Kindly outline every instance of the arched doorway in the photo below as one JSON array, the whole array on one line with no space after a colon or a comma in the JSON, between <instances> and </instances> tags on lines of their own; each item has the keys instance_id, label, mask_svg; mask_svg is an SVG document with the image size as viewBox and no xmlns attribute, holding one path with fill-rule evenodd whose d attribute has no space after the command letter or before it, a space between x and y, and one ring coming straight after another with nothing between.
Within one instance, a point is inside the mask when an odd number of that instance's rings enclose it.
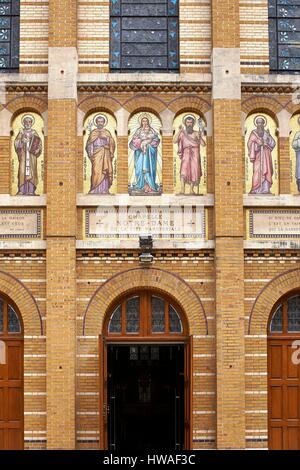
<instances>
[{"instance_id":1,"label":"arched doorway","mask_svg":"<svg viewBox=\"0 0 300 470\"><path fill-rule=\"evenodd\" d=\"M191 353L192 345L188 335L188 326L184 313L173 299L155 291L141 290L126 295L112 306L104 322L103 334L100 338L100 442L101 448L116 451L128 450L145 451L159 449L178 450L190 448L191 413Z\"/></svg>"},{"instance_id":2,"label":"arched doorway","mask_svg":"<svg viewBox=\"0 0 300 470\"><path fill-rule=\"evenodd\" d=\"M300 339L300 292L292 292L280 299L273 308L268 325L268 416L269 448L273 450L300 450L300 365L296 359L296 341Z\"/></svg>"},{"instance_id":3,"label":"arched doorway","mask_svg":"<svg viewBox=\"0 0 300 470\"><path fill-rule=\"evenodd\" d=\"M17 308L11 300L2 295L0 297L0 450L18 450L23 449L24 442L23 381L23 327L21 317Z\"/></svg>"}]
</instances>

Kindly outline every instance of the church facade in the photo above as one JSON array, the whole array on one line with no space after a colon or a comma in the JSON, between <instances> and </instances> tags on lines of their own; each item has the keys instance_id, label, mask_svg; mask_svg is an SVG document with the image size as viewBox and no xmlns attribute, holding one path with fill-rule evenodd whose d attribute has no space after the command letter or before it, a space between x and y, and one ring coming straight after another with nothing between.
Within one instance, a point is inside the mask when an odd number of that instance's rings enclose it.
<instances>
[{"instance_id":1,"label":"church facade","mask_svg":"<svg viewBox=\"0 0 300 470\"><path fill-rule=\"evenodd\" d=\"M298 54L300 6L296 2L200 0L91 0L8 0L0 3L0 449L107 449L111 450L200 449L300 449L300 59Z\"/></svg>"}]
</instances>

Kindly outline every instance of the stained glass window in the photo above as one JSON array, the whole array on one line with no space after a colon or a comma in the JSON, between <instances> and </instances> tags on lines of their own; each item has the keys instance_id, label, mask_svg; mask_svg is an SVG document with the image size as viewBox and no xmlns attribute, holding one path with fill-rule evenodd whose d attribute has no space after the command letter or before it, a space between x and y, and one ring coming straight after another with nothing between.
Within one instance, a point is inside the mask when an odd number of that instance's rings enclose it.
<instances>
[{"instance_id":1,"label":"stained glass window","mask_svg":"<svg viewBox=\"0 0 300 470\"><path fill-rule=\"evenodd\" d=\"M20 9L20 0L0 0L0 72L11 72L18 71L19 63L19 31Z\"/></svg>"},{"instance_id":2,"label":"stained glass window","mask_svg":"<svg viewBox=\"0 0 300 470\"><path fill-rule=\"evenodd\" d=\"M8 332L11 333L18 333L21 331L21 327L17 313L15 311L11 305L8 305Z\"/></svg>"},{"instance_id":3,"label":"stained glass window","mask_svg":"<svg viewBox=\"0 0 300 470\"><path fill-rule=\"evenodd\" d=\"M111 316L108 327L108 331L111 333L121 333L121 305L119 305L114 311L112 315Z\"/></svg>"},{"instance_id":4,"label":"stained glass window","mask_svg":"<svg viewBox=\"0 0 300 470\"><path fill-rule=\"evenodd\" d=\"M160 72L170 71L177 72L179 69L179 35L178 0L111 0L110 15L110 70L113 72L140 71L153 71Z\"/></svg>"},{"instance_id":5,"label":"stained glass window","mask_svg":"<svg viewBox=\"0 0 300 470\"><path fill-rule=\"evenodd\" d=\"M274 314L273 315L270 326L270 331L273 332L282 332L283 330L283 314L282 305L279 305Z\"/></svg>"},{"instance_id":6,"label":"stained glass window","mask_svg":"<svg viewBox=\"0 0 300 470\"><path fill-rule=\"evenodd\" d=\"M180 317L177 312L172 305L169 305L169 325L170 333L182 333L183 329L182 327L182 323Z\"/></svg>"},{"instance_id":7,"label":"stained glass window","mask_svg":"<svg viewBox=\"0 0 300 470\"><path fill-rule=\"evenodd\" d=\"M140 298L138 297L131 297L126 303L126 332L129 333L138 333L139 331L139 320L140 322L139 314Z\"/></svg>"},{"instance_id":8,"label":"stained glass window","mask_svg":"<svg viewBox=\"0 0 300 470\"><path fill-rule=\"evenodd\" d=\"M292 297L288 299L288 332L300 332L300 296L297 295Z\"/></svg>"},{"instance_id":9,"label":"stained glass window","mask_svg":"<svg viewBox=\"0 0 300 470\"><path fill-rule=\"evenodd\" d=\"M165 301L159 297L153 296L152 299L152 332L155 333L163 333L165 330Z\"/></svg>"},{"instance_id":10,"label":"stained glass window","mask_svg":"<svg viewBox=\"0 0 300 470\"><path fill-rule=\"evenodd\" d=\"M296 72L300 71L300 0L269 0L269 41L270 63L270 70L277 72Z\"/></svg>"}]
</instances>

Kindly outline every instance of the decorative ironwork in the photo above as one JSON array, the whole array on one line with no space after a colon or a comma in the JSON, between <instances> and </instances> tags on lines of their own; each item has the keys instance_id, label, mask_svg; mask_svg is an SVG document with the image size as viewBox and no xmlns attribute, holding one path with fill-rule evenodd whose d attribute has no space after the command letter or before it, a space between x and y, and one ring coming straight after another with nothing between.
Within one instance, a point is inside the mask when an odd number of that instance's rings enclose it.
<instances>
[{"instance_id":1,"label":"decorative ironwork","mask_svg":"<svg viewBox=\"0 0 300 470\"><path fill-rule=\"evenodd\" d=\"M131 297L126 303L126 332L129 333L137 333L139 332L140 312L140 297Z\"/></svg>"},{"instance_id":2,"label":"decorative ironwork","mask_svg":"<svg viewBox=\"0 0 300 470\"><path fill-rule=\"evenodd\" d=\"M0 72L11 72L18 71L19 65L19 40L20 32L19 34L20 10L20 0L0 0Z\"/></svg>"},{"instance_id":3,"label":"decorative ironwork","mask_svg":"<svg viewBox=\"0 0 300 470\"><path fill-rule=\"evenodd\" d=\"M110 15L110 68L112 72L133 71L162 71L178 72L179 68L179 35L178 0L111 0Z\"/></svg>"},{"instance_id":4,"label":"decorative ironwork","mask_svg":"<svg viewBox=\"0 0 300 470\"><path fill-rule=\"evenodd\" d=\"M300 332L300 296L298 295L292 297L288 299L288 332Z\"/></svg>"},{"instance_id":5,"label":"decorative ironwork","mask_svg":"<svg viewBox=\"0 0 300 470\"><path fill-rule=\"evenodd\" d=\"M300 72L300 2L297 0L269 0L269 40L270 70L278 72Z\"/></svg>"},{"instance_id":6,"label":"decorative ironwork","mask_svg":"<svg viewBox=\"0 0 300 470\"><path fill-rule=\"evenodd\" d=\"M11 333L20 333L21 331L21 327L19 319L17 314L11 305L8 305L8 332Z\"/></svg>"},{"instance_id":7,"label":"decorative ironwork","mask_svg":"<svg viewBox=\"0 0 300 470\"><path fill-rule=\"evenodd\" d=\"M274 312L270 325L270 331L273 332L283 332L283 312L282 305L279 305L275 312Z\"/></svg>"}]
</instances>

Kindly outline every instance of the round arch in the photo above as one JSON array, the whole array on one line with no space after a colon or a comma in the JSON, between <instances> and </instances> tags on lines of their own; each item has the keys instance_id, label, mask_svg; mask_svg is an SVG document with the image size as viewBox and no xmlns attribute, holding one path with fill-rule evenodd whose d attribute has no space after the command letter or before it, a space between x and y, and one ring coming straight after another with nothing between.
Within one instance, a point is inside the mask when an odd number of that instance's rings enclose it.
<instances>
[{"instance_id":1,"label":"round arch","mask_svg":"<svg viewBox=\"0 0 300 470\"><path fill-rule=\"evenodd\" d=\"M248 330L249 334L255 334L259 335L267 333L267 328L270 314L274 307L274 306L279 299L290 292L300 287L300 268L296 268L280 274L270 281L260 292L255 301L250 314L249 325Z\"/></svg>"},{"instance_id":2,"label":"round arch","mask_svg":"<svg viewBox=\"0 0 300 470\"><path fill-rule=\"evenodd\" d=\"M172 273L156 268L132 268L134 269L124 271L115 275L98 288L90 301L85 312L83 326L83 335L95 335L95 332L99 334L102 332L103 324L107 314L111 312L112 305L120 299L126 294L141 289L150 289L167 296L180 306L187 318L189 325L189 334L194 335L199 334L206 335L208 332L206 315L203 306L199 297L193 289L180 277ZM175 297L174 292L178 294Z\"/></svg>"},{"instance_id":3,"label":"round arch","mask_svg":"<svg viewBox=\"0 0 300 470\"><path fill-rule=\"evenodd\" d=\"M43 333L42 318L36 301L27 287L15 277L10 274L0 271L0 298L2 293L14 303L20 313L23 324L23 331L24 335L42 335Z\"/></svg>"}]
</instances>

